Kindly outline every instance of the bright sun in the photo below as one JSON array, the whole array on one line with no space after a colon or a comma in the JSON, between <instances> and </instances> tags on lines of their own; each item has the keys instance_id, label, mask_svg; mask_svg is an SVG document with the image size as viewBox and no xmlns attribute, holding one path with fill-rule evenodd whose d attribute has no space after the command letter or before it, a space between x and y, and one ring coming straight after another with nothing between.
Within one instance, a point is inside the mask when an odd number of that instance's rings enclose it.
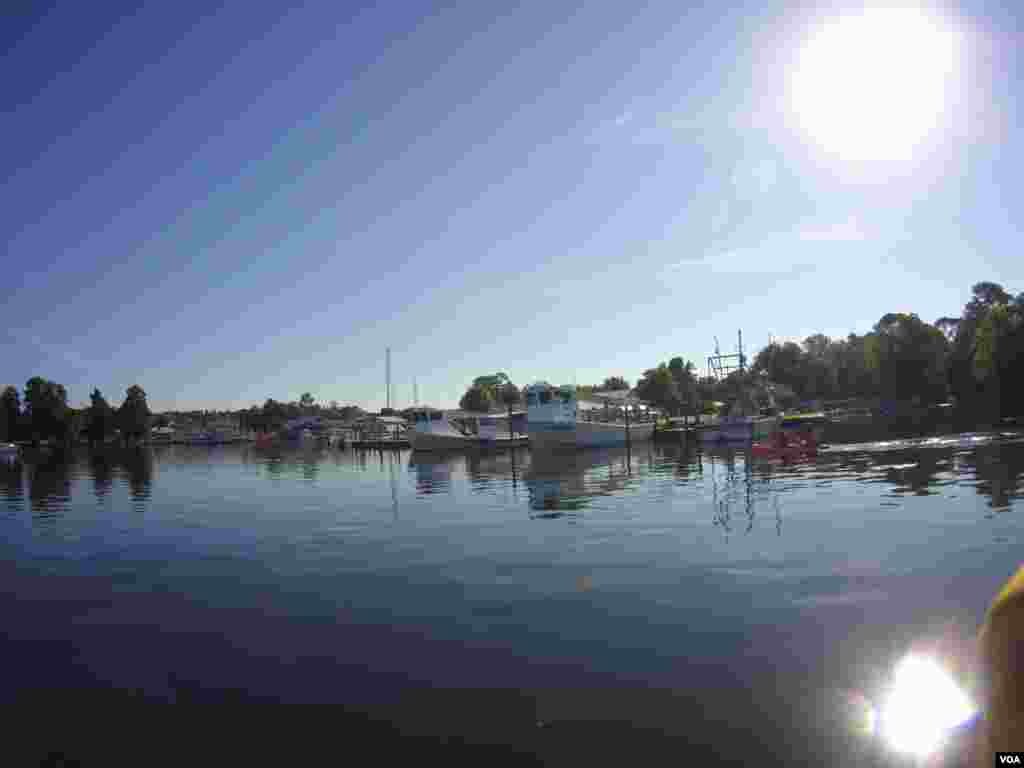
<instances>
[{"instance_id":1,"label":"bright sun","mask_svg":"<svg viewBox=\"0 0 1024 768\"><path fill-rule=\"evenodd\" d=\"M790 84L791 105L802 131L825 151L853 163L906 159L915 147L935 133L946 111L958 65L957 37L949 22L916 8L870 8L857 13L833 18L817 30L800 51Z\"/></svg>"}]
</instances>

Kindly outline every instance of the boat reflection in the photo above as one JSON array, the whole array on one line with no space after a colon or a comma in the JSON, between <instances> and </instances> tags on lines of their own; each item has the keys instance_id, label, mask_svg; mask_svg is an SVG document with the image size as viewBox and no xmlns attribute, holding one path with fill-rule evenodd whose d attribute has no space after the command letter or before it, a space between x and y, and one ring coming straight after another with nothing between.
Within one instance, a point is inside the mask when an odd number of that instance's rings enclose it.
<instances>
[{"instance_id":1,"label":"boat reflection","mask_svg":"<svg viewBox=\"0 0 1024 768\"><path fill-rule=\"evenodd\" d=\"M711 487L712 525L721 530L726 538L737 531L747 535L754 531L758 510L770 509L777 536L782 536L782 514L780 496L785 487L772 483L774 473L772 465L753 461L748 448L721 446L710 448L705 446L698 458L699 471Z\"/></svg>"},{"instance_id":2,"label":"boat reflection","mask_svg":"<svg viewBox=\"0 0 1024 768\"><path fill-rule=\"evenodd\" d=\"M445 493L450 492L452 464L457 461L464 461L464 457L452 456L419 452L410 452L409 467L415 475L416 493L425 495Z\"/></svg>"},{"instance_id":3,"label":"boat reflection","mask_svg":"<svg viewBox=\"0 0 1024 768\"><path fill-rule=\"evenodd\" d=\"M627 448L607 448L582 451L570 450L556 450L534 451L523 473L523 478L528 490L528 504L534 518L551 519L576 515L599 497L621 492L636 475L643 473L642 466L650 469L652 453L644 452L649 460L643 465Z\"/></svg>"}]
</instances>

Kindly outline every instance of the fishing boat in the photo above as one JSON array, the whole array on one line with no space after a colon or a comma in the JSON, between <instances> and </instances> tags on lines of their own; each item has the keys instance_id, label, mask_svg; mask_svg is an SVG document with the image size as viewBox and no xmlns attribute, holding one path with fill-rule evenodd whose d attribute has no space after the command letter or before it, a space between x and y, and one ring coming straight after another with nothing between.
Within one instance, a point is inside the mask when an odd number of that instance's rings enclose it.
<instances>
[{"instance_id":1,"label":"fishing boat","mask_svg":"<svg viewBox=\"0 0 1024 768\"><path fill-rule=\"evenodd\" d=\"M417 451L438 451L481 448L507 448L525 445L528 440L527 436L503 433L500 427L518 414L472 414L465 418L469 431L462 431L456 428L444 412L424 409L415 411L413 425L409 433L411 447Z\"/></svg>"},{"instance_id":2,"label":"fishing boat","mask_svg":"<svg viewBox=\"0 0 1024 768\"><path fill-rule=\"evenodd\" d=\"M607 420L583 420L578 418L578 405L575 387L570 385L555 387L545 382L538 382L526 388L527 412L527 428L531 447L541 448L548 446L604 447L624 445L628 442L646 441L652 438L655 424L653 420L634 421L630 415L635 407L627 396L615 398L623 404L623 419L617 417Z\"/></svg>"}]
</instances>

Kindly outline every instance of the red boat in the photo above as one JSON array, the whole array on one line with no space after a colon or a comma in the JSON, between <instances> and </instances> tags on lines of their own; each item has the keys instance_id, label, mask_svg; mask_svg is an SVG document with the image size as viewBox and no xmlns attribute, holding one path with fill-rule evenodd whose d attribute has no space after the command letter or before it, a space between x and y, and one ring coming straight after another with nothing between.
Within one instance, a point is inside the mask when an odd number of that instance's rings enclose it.
<instances>
[{"instance_id":1,"label":"red boat","mask_svg":"<svg viewBox=\"0 0 1024 768\"><path fill-rule=\"evenodd\" d=\"M753 443L751 449L752 455L757 457L787 459L815 456L819 450L816 442L796 439L781 445L776 443L760 442Z\"/></svg>"}]
</instances>

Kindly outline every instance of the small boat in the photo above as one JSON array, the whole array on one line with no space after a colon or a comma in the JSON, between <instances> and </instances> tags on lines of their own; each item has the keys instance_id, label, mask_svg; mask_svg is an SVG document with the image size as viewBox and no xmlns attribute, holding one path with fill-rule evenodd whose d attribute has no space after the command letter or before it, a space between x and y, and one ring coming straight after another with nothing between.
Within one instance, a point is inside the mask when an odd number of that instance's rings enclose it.
<instances>
[{"instance_id":1,"label":"small boat","mask_svg":"<svg viewBox=\"0 0 1024 768\"><path fill-rule=\"evenodd\" d=\"M752 444L751 449L752 456L764 458L771 458L788 459L808 457L817 455L818 451L817 441L792 438L787 443L781 444L766 442L756 442Z\"/></svg>"},{"instance_id":2,"label":"small boat","mask_svg":"<svg viewBox=\"0 0 1024 768\"><path fill-rule=\"evenodd\" d=\"M528 437L505 434L501 434L501 423L516 415L484 414L467 417L476 428L475 432L466 433L456 429L442 411L421 410L414 412L414 422L409 434L410 444L414 451L437 451L480 448L490 449L516 447L528 444Z\"/></svg>"},{"instance_id":3,"label":"small boat","mask_svg":"<svg viewBox=\"0 0 1024 768\"><path fill-rule=\"evenodd\" d=\"M716 443L721 442L750 442L768 437L777 426L778 422L774 417L730 416L720 417L718 422L700 430L700 438L702 442Z\"/></svg>"}]
</instances>

